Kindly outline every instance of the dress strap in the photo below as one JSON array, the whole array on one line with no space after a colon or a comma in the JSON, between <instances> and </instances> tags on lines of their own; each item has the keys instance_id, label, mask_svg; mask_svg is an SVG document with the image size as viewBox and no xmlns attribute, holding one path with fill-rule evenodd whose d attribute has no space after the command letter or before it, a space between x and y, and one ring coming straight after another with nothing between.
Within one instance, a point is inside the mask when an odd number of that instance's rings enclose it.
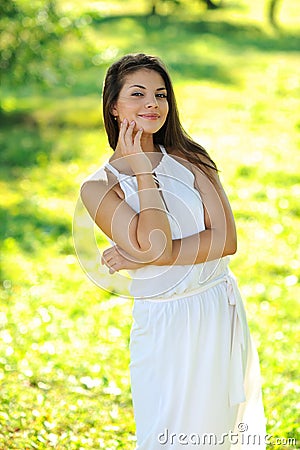
<instances>
[{"instance_id":1,"label":"dress strap","mask_svg":"<svg viewBox=\"0 0 300 450\"><path fill-rule=\"evenodd\" d=\"M120 176L120 172L109 163L106 163L105 166L107 168L118 178Z\"/></svg>"},{"instance_id":2,"label":"dress strap","mask_svg":"<svg viewBox=\"0 0 300 450\"><path fill-rule=\"evenodd\" d=\"M163 145L159 145L159 147L162 153L165 155L167 154L167 152L164 146Z\"/></svg>"}]
</instances>

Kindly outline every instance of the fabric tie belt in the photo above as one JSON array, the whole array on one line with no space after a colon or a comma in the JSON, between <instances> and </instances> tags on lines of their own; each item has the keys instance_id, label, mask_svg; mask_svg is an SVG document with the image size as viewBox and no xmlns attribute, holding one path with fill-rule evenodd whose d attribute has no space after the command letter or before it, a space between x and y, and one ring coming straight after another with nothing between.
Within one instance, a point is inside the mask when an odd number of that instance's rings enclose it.
<instances>
[{"instance_id":1,"label":"fabric tie belt","mask_svg":"<svg viewBox=\"0 0 300 450\"><path fill-rule=\"evenodd\" d=\"M246 364L247 348L247 337L244 332L248 330L245 312L242 299L234 276L228 268L227 272L216 278L204 283L199 282L200 286L196 289L172 296L171 298L161 297L139 298L140 300L154 302L168 302L190 297L203 292L223 282L226 283L227 296L229 305L233 308L232 322L232 334L231 339L229 385L229 405L232 406L244 402L246 399L244 387L244 373Z\"/></svg>"}]
</instances>

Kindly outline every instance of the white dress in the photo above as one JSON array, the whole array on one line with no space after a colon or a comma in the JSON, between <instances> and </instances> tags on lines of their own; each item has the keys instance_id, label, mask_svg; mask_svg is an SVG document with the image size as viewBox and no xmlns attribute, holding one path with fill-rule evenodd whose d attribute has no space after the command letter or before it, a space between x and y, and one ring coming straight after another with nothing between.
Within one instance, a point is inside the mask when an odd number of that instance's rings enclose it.
<instances>
[{"instance_id":1,"label":"white dress","mask_svg":"<svg viewBox=\"0 0 300 450\"><path fill-rule=\"evenodd\" d=\"M138 450L178 449L261 449L265 449L265 420L262 402L259 364L257 354L250 336L243 304L235 279L228 267L229 258L225 257L218 260L187 266L148 266L131 272L131 293L134 298L133 321L130 338L130 374ZM173 239L179 239L205 230L203 206L199 192L194 188L194 174L167 153L161 145L162 159L153 172L158 182L168 213ZM125 200L135 211L139 211L136 177L120 173L108 162L105 167L115 174L125 195Z\"/></svg>"}]
</instances>

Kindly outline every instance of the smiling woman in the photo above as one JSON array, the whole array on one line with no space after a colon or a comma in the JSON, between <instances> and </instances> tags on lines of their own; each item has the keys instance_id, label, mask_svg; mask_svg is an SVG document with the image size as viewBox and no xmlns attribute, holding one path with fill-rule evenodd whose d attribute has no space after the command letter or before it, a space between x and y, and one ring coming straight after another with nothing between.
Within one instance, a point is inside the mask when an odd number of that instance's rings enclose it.
<instances>
[{"instance_id":1,"label":"smiling woman","mask_svg":"<svg viewBox=\"0 0 300 450\"><path fill-rule=\"evenodd\" d=\"M120 92L118 99L113 108L112 112L114 117L118 120L119 126L125 119L130 122L135 121L133 132L137 132L141 127L144 130L141 138L141 145L144 151L154 151L152 135L160 130L166 119L169 110L167 98L167 91L162 78L158 73L145 69L141 69L127 76L124 84Z\"/></svg>"},{"instance_id":2,"label":"smiling woman","mask_svg":"<svg viewBox=\"0 0 300 450\"><path fill-rule=\"evenodd\" d=\"M228 266L228 256L236 252L236 228L229 202L218 177L216 166L203 147L191 140L181 127L171 80L162 62L156 57L140 54L126 56L111 66L106 77L103 94L103 110L106 130L113 154L107 163L85 181L81 189L82 200L95 223L115 244L103 252L102 261L112 274L125 268L132 276L131 293L134 298L133 324L130 336L130 370L137 439L137 450L181 449L180 436L200 436L196 448L211 449L212 445L223 450L240 449L256 435L256 442L247 448L264 449L265 423L261 394L259 366L256 352L250 336L242 300L235 280ZM232 442L230 432L243 439ZM250 440L240 433L248 430L250 434ZM201 440L209 434L214 441Z\"/></svg>"}]
</instances>

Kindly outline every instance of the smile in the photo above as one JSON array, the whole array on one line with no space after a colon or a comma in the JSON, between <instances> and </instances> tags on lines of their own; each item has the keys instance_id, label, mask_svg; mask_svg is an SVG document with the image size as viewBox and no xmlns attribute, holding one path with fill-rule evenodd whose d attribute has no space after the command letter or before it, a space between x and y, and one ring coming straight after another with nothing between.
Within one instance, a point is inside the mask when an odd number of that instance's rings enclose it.
<instances>
[{"instance_id":1,"label":"smile","mask_svg":"<svg viewBox=\"0 0 300 450\"><path fill-rule=\"evenodd\" d=\"M160 116L157 114L142 114L138 116L144 119L151 120L155 120L159 119Z\"/></svg>"}]
</instances>

